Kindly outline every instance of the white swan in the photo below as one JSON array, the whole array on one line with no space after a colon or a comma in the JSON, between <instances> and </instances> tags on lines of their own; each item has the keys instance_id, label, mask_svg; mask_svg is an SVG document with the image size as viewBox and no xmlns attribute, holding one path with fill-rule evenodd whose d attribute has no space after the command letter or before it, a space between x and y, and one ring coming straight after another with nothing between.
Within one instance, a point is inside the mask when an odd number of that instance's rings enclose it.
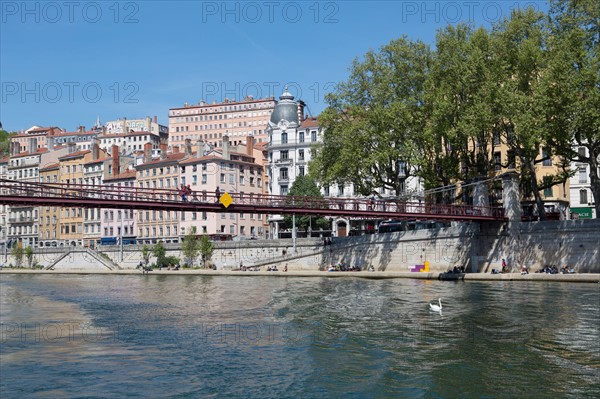
<instances>
[{"instance_id":1,"label":"white swan","mask_svg":"<svg viewBox=\"0 0 600 399\"><path fill-rule=\"evenodd\" d=\"M431 312L432 311L439 312L443 311L442 310L441 298L439 298L439 306L434 304L429 304Z\"/></svg>"}]
</instances>

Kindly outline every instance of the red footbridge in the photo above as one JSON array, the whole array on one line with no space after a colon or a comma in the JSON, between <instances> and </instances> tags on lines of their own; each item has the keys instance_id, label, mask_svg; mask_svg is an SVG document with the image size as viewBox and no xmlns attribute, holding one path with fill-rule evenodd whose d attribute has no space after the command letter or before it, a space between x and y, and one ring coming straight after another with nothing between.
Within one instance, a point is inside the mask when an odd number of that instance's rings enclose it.
<instances>
[{"instance_id":1,"label":"red footbridge","mask_svg":"<svg viewBox=\"0 0 600 399\"><path fill-rule=\"evenodd\" d=\"M231 198L230 205L223 196L225 194L194 192L184 202L177 190L101 185L81 185L19 181L0 179L0 204L16 206L43 206L178 211L207 212L252 213L290 215L307 215L418 220L463 221L506 221L502 207L484 207L460 205L431 204L398 200L378 200L347 198L278 196L262 194L236 193L228 193Z\"/></svg>"}]
</instances>

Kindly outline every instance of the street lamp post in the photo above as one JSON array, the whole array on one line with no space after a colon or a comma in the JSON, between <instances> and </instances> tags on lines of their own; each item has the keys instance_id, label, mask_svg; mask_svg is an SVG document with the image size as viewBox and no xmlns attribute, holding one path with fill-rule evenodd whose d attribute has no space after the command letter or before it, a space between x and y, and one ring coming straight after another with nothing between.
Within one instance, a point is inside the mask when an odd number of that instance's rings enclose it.
<instances>
[{"instance_id":1,"label":"street lamp post","mask_svg":"<svg viewBox=\"0 0 600 399\"><path fill-rule=\"evenodd\" d=\"M124 258L123 253L124 250L123 245L123 211L120 211L120 231L119 229L120 235L120 262L122 263Z\"/></svg>"}]
</instances>

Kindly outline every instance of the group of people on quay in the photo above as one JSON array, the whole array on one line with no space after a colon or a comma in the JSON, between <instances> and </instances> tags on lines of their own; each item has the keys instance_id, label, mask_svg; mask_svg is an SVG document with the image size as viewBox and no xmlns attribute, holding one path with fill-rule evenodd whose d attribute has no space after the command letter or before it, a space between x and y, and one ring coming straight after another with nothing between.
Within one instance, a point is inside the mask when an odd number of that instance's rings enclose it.
<instances>
[{"instance_id":1,"label":"group of people on quay","mask_svg":"<svg viewBox=\"0 0 600 399\"><path fill-rule=\"evenodd\" d=\"M574 274L575 272L573 268L566 265L560 268L560 271L556 266L550 265L545 265L543 268L536 272L536 273L557 274Z\"/></svg>"},{"instance_id":2,"label":"group of people on quay","mask_svg":"<svg viewBox=\"0 0 600 399\"><path fill-rule=\"evenodd\" d=\"M341 263L335 265L331 264L328 267L327 271L331 272L338 271L361 271L361 267L359 266L346 264L344 261L339 262ZM370 266L368 270L370 271L374 271L374 270L373 266ZM373 268L373 270L370 269Z\"/></svg>"},{"instance_id":3,"label":"group of people on quay","mask_svg":"<svg viewBox=\"0 0 600 399\"><path fill-rule=\"evenodd\" d=\"M252 266L248 267L243 265L243 262L240 262L239 271L259 271L262 269L258 266ZM279 270L275 264L274 266L270 266L265 270L269 272L272 271L279 271ZM283 272L288 272L288 267L286 263L283 269Z\"/></svg>"}]
</instances>

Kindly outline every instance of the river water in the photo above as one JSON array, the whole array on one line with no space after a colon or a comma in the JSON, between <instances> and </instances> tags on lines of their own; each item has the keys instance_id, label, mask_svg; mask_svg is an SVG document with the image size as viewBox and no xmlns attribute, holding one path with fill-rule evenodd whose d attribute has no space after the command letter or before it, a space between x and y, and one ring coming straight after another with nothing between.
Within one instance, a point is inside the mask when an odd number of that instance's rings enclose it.
<instances>
[{"instance_id":1,"label":"river water","mask_svg":"<svg viewBox=\"0 0 600 399\"><path fill-rule=\"evenodd\" d=\"M0 398L442 398L600 398L600 285L533 282L447 282L395 279L323 278L203 276L0 275ZM443 313L431 312L427 303L435 302L442 298Z\"/></svg>"}]
</instances>

